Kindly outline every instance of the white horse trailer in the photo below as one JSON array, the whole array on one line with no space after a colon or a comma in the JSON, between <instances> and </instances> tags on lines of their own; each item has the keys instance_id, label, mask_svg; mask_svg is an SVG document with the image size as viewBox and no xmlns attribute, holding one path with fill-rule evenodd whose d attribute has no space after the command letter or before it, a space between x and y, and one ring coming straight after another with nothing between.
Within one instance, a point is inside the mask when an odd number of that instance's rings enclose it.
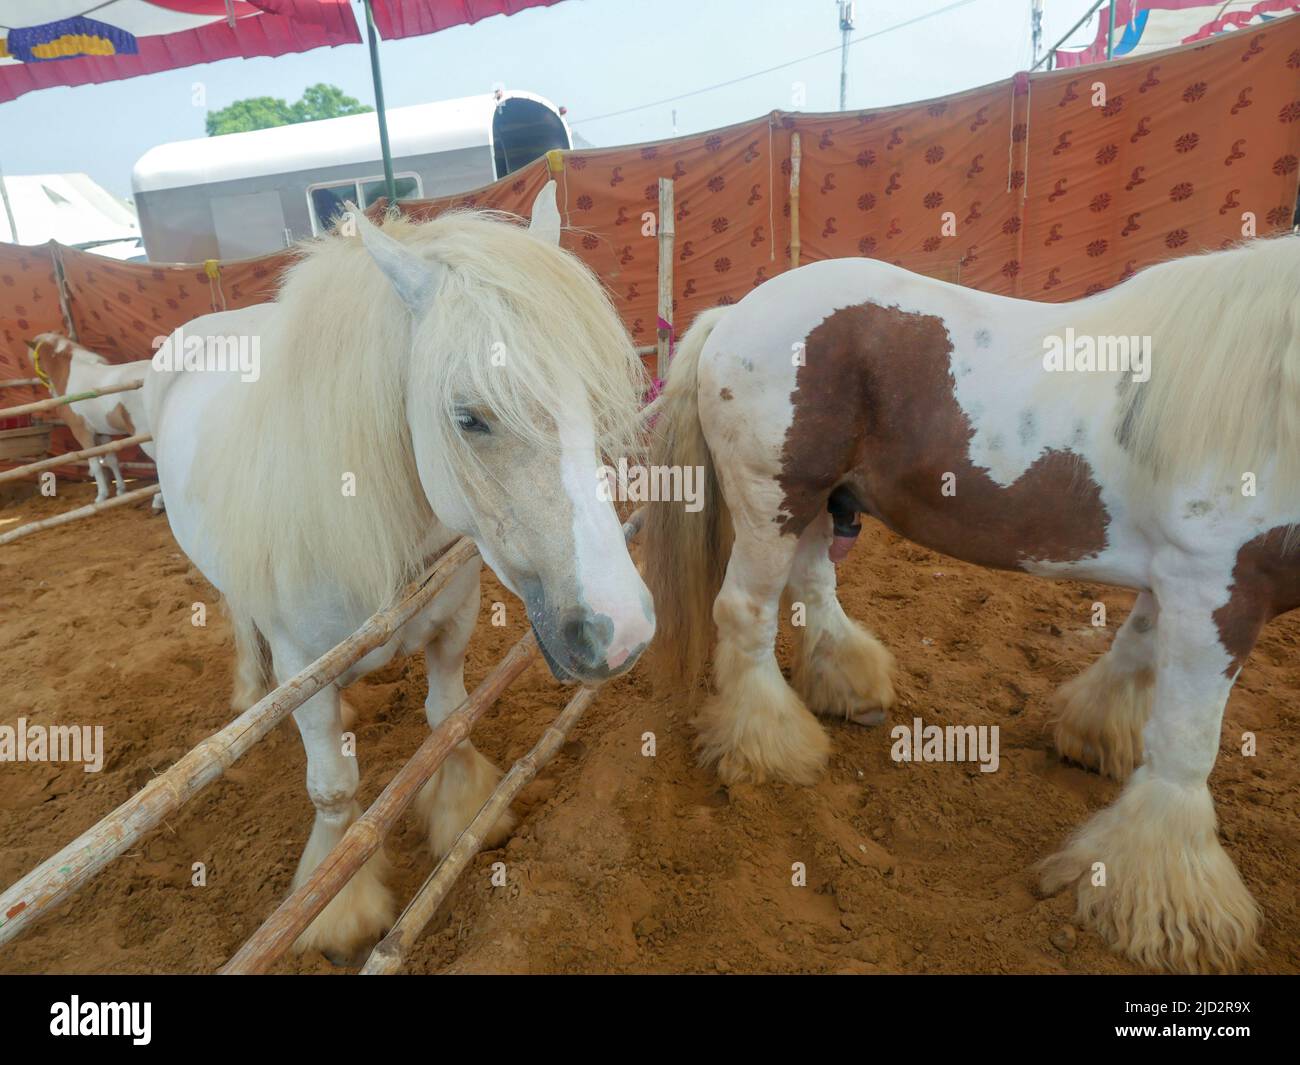
<instances>
[{"instance_id":1,"label":"white horse trailer","mask_svg":"<svg viewBox=\"0 0 1300 1065\"><path fill-rule=\"evenodd\" d=\"M375 113L364 114L165 144L151 149L136 163L131 180L148 258L155 262L193 262L209 259L235 259L265 254L324 231L349 199L363 207L386 194ZM386 110L398 199L436 197L466 191L507 175L553 149L570 149L573 139L559 108L530 92L502 92Z\"/></svg>"}]
</instances>

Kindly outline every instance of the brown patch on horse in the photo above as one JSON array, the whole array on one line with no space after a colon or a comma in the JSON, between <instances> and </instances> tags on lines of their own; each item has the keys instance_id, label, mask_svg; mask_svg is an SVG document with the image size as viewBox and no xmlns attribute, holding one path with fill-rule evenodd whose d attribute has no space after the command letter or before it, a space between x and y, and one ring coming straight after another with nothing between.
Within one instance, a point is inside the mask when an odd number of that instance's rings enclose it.
<instances>
[{"instance_id":1,"label":"brown patch on horse","mask_svg":"<svg viewBox=\"0 0 1300 1065\"><path fill-rule=\"evenodd\" d=\"M734 398L733 394L729 388L724 387L719 391L720 399L724 401L729 401Z\"/></svg>"},{"instance_id":2,"label":"brown patch on horse","mask_svg":"<svg viewBox=\"0 0 1300 1065\"><path fill-rule=\"evenodd\" d=\"M1264 625L1274 617L1300 606L1300 547L1292 526L1278 526L1244 544L1238 551L1227 603L1213 614L1221 645L1232 657L1232 663L1223 672L1230 679L1244 664Z\"/></svg>"},{"instance_id":3,"label":"brown patch on horse","mask_svg":"<svg viewBox=\"0 0 1300 1065\"><path fill-rule=\"evenodd\" d=\"M120 403L107 414L106 421L109 426L125 435L135 435L135 430L132 420L123 403Z\"/></svg>"},{"instance_id":4,"label":"brown patch on horse","mask_svg":"<svg viewBox=\"0 0 1300 1065\"><path fill-rule=\"evenodd\" d=\"M1003 487L970 461L970 443L975 431L957 401L951 367L952 343L942 318L866 303L834 312L806 337L804 364L797 371L793 420L785 438L779 482L784 492L781 530L796 536L825 509L831 490L847 488L863 510L910 540L957 558L992 567L1018 570L1031 561L1074 561L1094 556L1104 549L1109 518L1089 464L1074 453L1048 449L1011 485ZM946 473L955 475L955 495L942 495Z\"/></svg>"}]
</instances>

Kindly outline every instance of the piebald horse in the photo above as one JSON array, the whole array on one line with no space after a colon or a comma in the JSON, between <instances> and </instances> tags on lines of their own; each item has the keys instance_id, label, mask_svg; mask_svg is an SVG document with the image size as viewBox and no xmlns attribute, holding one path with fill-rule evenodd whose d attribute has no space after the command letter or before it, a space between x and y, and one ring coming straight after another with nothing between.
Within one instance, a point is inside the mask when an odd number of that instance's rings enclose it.
<instances>
[{"instance_id":1,"label":"piebald horse","mask_svg":"<svg viewBox=\"0 0 1300 1065\"><path fill-rule=\"evenodd\" d=\"M144 379L150 365L147 360L116 364L60 334L47 331L27 341L29 357L38 376L55 398ZM128 436L149 432L143 413L142 390L133 390L78 401L60 408L62 419L83 450L106 442L113 437ZM126 491L117 453L112 452L101 457L90 457L88 464L97 485L96 503L108 498L108 486L103 467L106 463L112 471L118 496ZM152 504L155 511L163 509L162 495L157 493ZM152 445L147 443L141 447L152 459Z\"/></svg>"},{"instance_id":2,"label":"piebald horse","mask_svg":"<svg viewBox=\"0 0 1300 1065\"><path fill-rule=\"evenodd\" d=\"M1300 289L1300 239L1287 236L1155 265L1108 291L1072 303L1044 304L980 293L867 259L826 260L775 277L730 307L700 315L680 346L668 378L652 463L706 467L711 504L697 514L667 503L651 507L645 529L645 563L661 630L684 637L663 646L669 676L699 677L716 622L715 689L696 718L699 748L724 781L815 780L828 758L829 740L812 713L871 723L894 701L890 652L841 610L833 565L865 513L918 544L979 565L1118 585L1140 593L1108 652L1057 695L1055 742L1061 755L1127 782L1117 801L1089 821L1041 868L1045 891L1077 886L1077 918L1142 965L1180 970L1231 970L1255 954L1260 911L1220 842L1207 780L1217 757L1225 700L1266 621L1300 604L1300 341L1294 300ZM779 669L773 647L783 592L806 609L790 688Z\"/></svg>"},{"instance_id":3,"label":"piebald horse","mask_svg":"<svg viewBox=\"0 0 1300 1065\"><path fill-rule=\"evenodd\" d=\"M560 248L553 182L538 196L530 229L485 212L450 213L419 225L395 218L378 227L353 212L360 239L337 234L315 243L290 270L275 303L201 317L183 327L185 344L206 336L224 345L259 337L262 369L254 382L234 373L155 369L145 388L171 527L184 551L225 598L235 630L238 660L234 706L243 708L350 634L457 536L471 537L501 582L522 599L551 669L562 680L594 683L629 670L654 633L653 603L627 551L616 510L597 487L607 458L638 444L642 366L602 287L580 261ZM422 651L429 676L425 712L432 728L466 698L462 665L479 609L480 563L465 566L426 610L294 713L307 752L307 789L317 814L294 883L301 884L357 817L358 764L343 740L341 688L400 654ZM299 938L297 949L317 948L337 962L353 959L388 927L394 913L382 852L366 865ZM420 796L432 851L444 854L493 789L501 773L467 741L454 750ZM497 825L490 846L505 838L514 823L509 813ZM154 365L175 366L170 347Z\"/></svg>"}]
</instances>

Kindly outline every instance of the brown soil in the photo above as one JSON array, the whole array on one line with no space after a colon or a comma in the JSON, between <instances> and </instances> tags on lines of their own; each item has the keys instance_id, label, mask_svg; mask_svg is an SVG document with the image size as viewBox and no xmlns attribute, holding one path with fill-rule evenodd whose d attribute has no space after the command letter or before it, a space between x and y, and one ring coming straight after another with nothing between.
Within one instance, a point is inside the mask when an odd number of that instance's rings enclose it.
<instances>
[{"instance_id":1,"label":"brown soil","mask_svg":"<svg viewBox=\"0 0 1300 1065\"><path fill-rule=\"evenodd\" d=\"M1069 898L1036 899L1032 867L1092 812L1114 799L1118 785L1057 760L1045 729L1049 693L1103 651L1109 636L1088 624L1093 600L1106 602L1113 632L1133 599L1124 591L983 571L942 558L870 526L840 572L845 608L870 624L899 657L901 700L893 719L1001 725L1001 769L984 775L970 765L893 763L887 729L833 724L831 769L816 787L722 786L692 759L689 713L679 697L654 694L644 668L605 690L560 755L523 794L521 828L504 849L480 855L416 948L414 972L1133 972L1089 932L1071 932ZM179 552L164 521L145 507L122 508L0 548L0 643L5 655L0 722L104 724L108 755L103 773L46 764L0 764L0 884L8 884L83 831L228 719L231 641L212 590ZM54 914L0 953L2 972L212 972L284 897L312 817L297 730L286 722L231 771ZM1300 916L1296 893L1300 615L1270 624L1232 694L1213 783L1225 844L1266 913L1260 972L1300 972ZM365 801L372 799L424 736L422 659L392 664L353 687ZM475 732L478 746L502 766L526 752L565 700L565 691L535 664ZM483 607L503 598L514 623L506 630L481 622L468 662L471 686L521 632L519 604L487 580ZM409 897L432 866L412 813L388 842L399 898ZM87 502L91 487L76 485L56 500L29 498L0 508L0 531ZM310 955L280 962L282 972L345 973ZM1259 736L1256 758L1239 753L1244 729ZM206 863L207 887L190 887L192 862ZM507 865L508 887L491 887L490 865ZM208 626L191 625L191 605L208 604ZM790 883L794 861L807 866L807 886ZM640 754L646 731L658 738L655 758Z\"/></svg>"}]
</instances>

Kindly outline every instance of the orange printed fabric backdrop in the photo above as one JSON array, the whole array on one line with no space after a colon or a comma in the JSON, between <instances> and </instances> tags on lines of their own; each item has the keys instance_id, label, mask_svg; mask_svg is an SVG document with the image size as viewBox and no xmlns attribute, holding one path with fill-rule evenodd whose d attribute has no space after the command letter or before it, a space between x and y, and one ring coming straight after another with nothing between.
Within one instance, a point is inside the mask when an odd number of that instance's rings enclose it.
<instances>
[{"instance_id":1,"label":"orange printed fabric backdrop","mask_svg":"<svg viewBox=\"0 0 1300 1065\"><path fill-rule=\"evenodd\" d=\"M64 329L64 319L60 304L54 264L49 248L0 244L0 381L33 378L34 374L23 341L40 332ZM45 389L29 387L11 387L0 390L0 407L19 405L46 397ZM30 424L30 418L20 416L15 418L0 418L0 432Z\"/></svg>"},{"instance_id":2,"label":"orange printed fabric backdrop","mask_svg":"<svg viewBox=\"0 0 1300 1065\"><path fill-rule=\"evenodd\" d=\"M1162 57L1105 68L1104 75L1076 68L1033 83L1027 110L1029 188L1021 202L1013 294L1032 298L1069 299L1110 287L1149 263L1189 252L1223 247L1242 238L1248 215L1260 236L1290 229L1295 212L1300 148L1300 18L1290 17L1260 32L1228 32L1214 41ZM1105 106L1094 107L1089 99L1096 81L1105 81Z\"/></svg>"},{"instance_id":3,"label":"orange printed fabric backdrop","mask_svg":"<svg viewBox=\"0 0 1300 1065\"><path fill-rule=\"evenodd\" d=\"M291 253L216 264L211 277L204 265L123 264L97 255L60 248L70 307L80 343L115 362L148 358L155 349L155 338L167 336L178 326L200 315L272 300L280 274L291 258Z\"/></svg>"},{"instance_id":4,"label":"orange printed fabric backdrop","mask_svg":"<svg viewBox=\"0 0 1300 1065\"><path fill-rule=\"evenodd\" d=\"M791 265L793 137L800 138L798 207L800 262L865 255L982 290L1031 299L1064 301L1105 289L1152 262L1291 228L1300 173L1300 19L1297 15L1255 31L1224 33L1211 42L1147 57L1016 78L953 96L882 110L821 115L777 113L732 127L657 143L563 153L557 174L545 158L494 184L459 197L402 204L407 213L424 218L454 207L494 208L524 215L550 175L558 179L565 243L603 279L638 346L652 344L656 334L658 178L672 177L675 197L674 322L679 335L700 309L734 301ZM29 332L58 327L62 318L52 256L63 262L71 317L83 343L117 361L148 357L152 340L201 313L270 299L291 252L221 265L215 279L202 266L127 265L63 248L0 248L0 379L31 376L21 341ZM3 404L28 399L27 390L5 389Z\"/></svg>"},{"instance_id":5,"label":"orange printed fabric backdrop","mask_svg":"<svg viewBox=\"0 0 1300 1065\"><path fill-rule=\"evenodd\" d=\"M0 321L3 343L0 347L0 381L34 377L25 341L44 331L69 332L61 308L55 261L62 263L68 307L80 343L116 363L151 357L155 339L166 335L185 322L212 311L264 302L274 297L276 283L291 253L215 265L210 276L204 265L160 265L124 263L53 244L41 247L0 246ZM50 454L60 454L80 447L62 423L59 409L0 420L0 432L42 422L53 423ZM0 406L11 406L49 397L43 386L0 389ZM87 466L56 468L59 476L89 476ZM119 454L123 462L148 461L135 447Z\"/></svg>"},{"instance_id":6,"label":"orange printed fabric backdrop","mask_svg":"<svg viewBox=\"0 0 1300 1065\"><path fill-rule=\"evenodd\" d=\"M1300 133L1300 15L1255 32L1226 33L1212 42L1147 58L1015 78L954 96L877 111L813 115L776 113L753 122L655 144L565 153L559 178L566 244L604 279L639 346L655 339L657 247L643 216L657 210L657 178L673 177L675 193L674 320L679 334L700 309L736 300L791 264L792 139L799 134L801 162L798 207L801 263L848 255L883 259L927 275L1005 295L1052 301L1076 299L1111 286L1152 262L1290 229L1296 206ZM467 196L403 205L421 217L459 206L495 207L524 215L548 174L541 160L518 174Z\"/></svg>"}]
</instances>

